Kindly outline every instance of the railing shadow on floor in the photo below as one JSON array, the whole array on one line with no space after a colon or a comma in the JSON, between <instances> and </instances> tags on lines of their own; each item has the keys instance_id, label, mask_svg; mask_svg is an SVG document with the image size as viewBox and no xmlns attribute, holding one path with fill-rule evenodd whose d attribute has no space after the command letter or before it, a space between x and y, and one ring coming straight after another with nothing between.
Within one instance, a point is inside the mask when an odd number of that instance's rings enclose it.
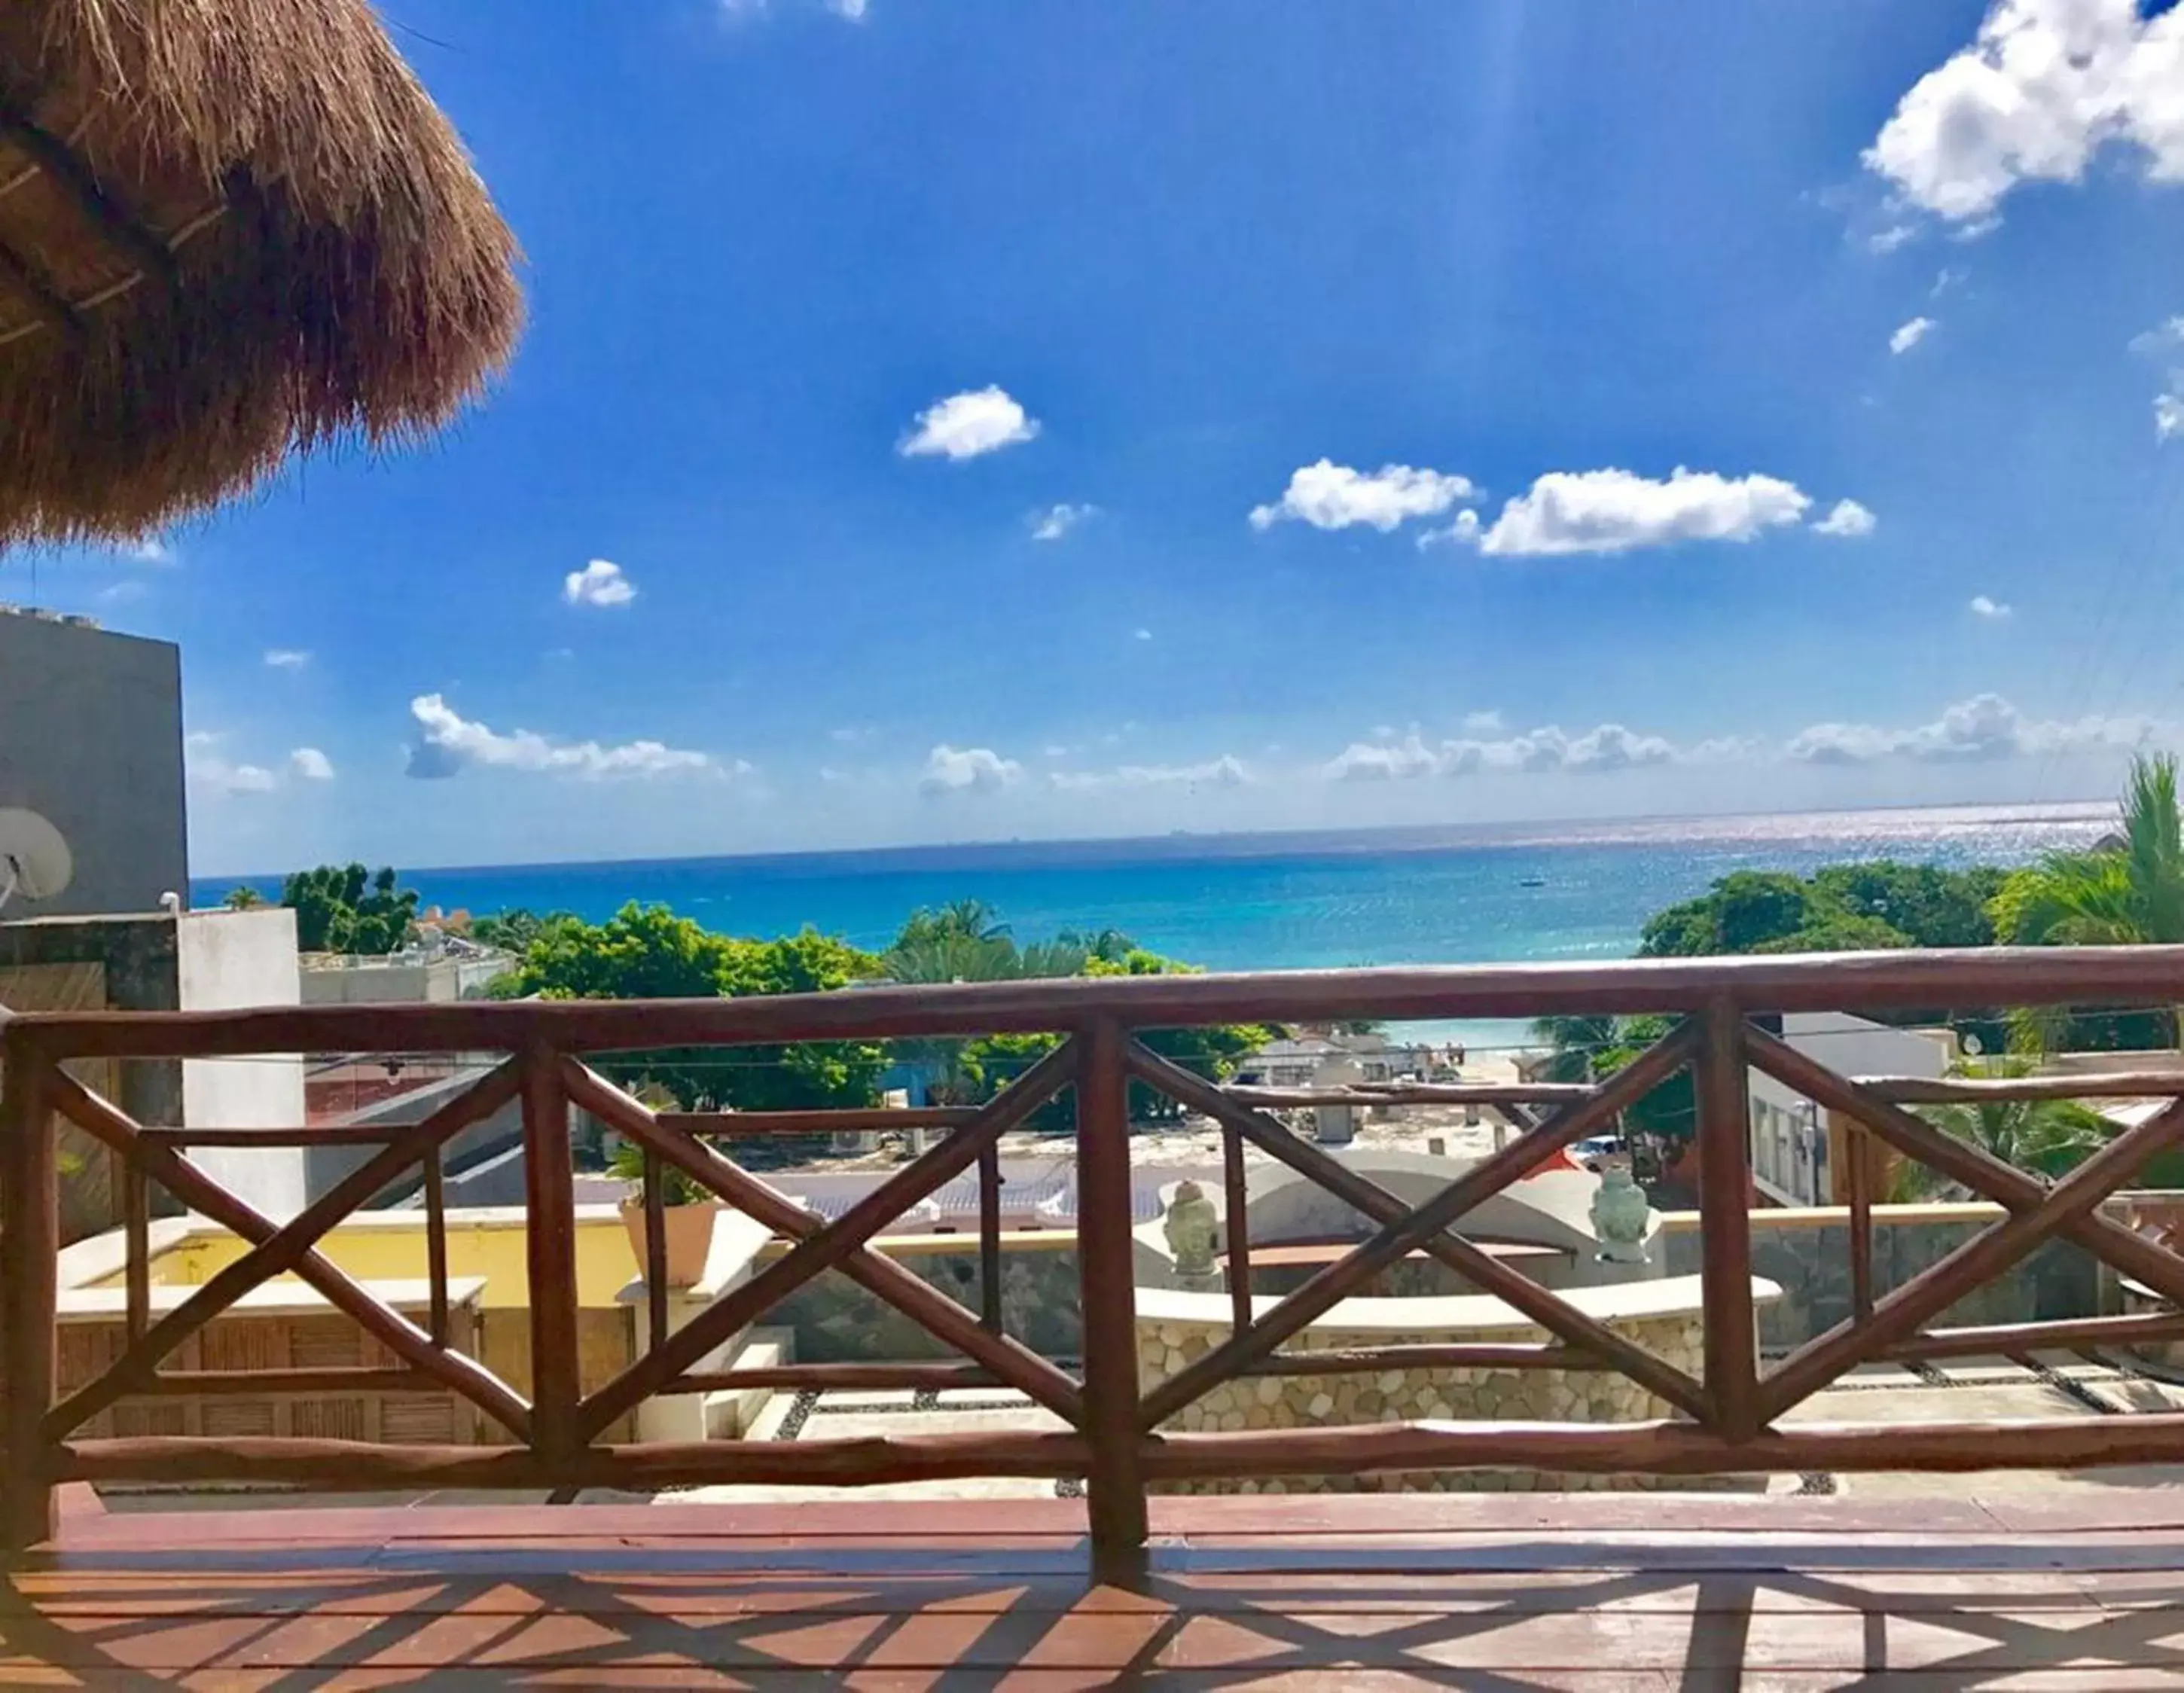
<instances>
[{"instance_id":1,"label":"railing shadow on floor","mask_svg":"<svg viewBox=\"0 0 2184 1693\"><path fill-rule=\"evenodd\" d=\"M1554 1674L1585 1666L1631 1685L1735 1688L1747 1676L1812 1677L1814 1686L1906 1673L1920 1686L1972 1686L2043 1672L2120 1687L2184 1673L2184 1588L2171 1544L2159 1551L2093 1538L2066 1555L1993 1542L1970 1556L1780 1538L1758 1560L1727 1545L1668 1548L1577 1536L1509 1537L1490 1550L1419 1546L1190 1551L1154 1545L1145 1572L1125 1585L1092 1583L1070 1545L950 1545L947 1557L755 1544L747 1554L588 1546L412 1551L372 1568L376 1548L262 1551L198 1562L190 1552L76 1554L64 1572L19 1571L0 1585L0 1677L70 1678L107 1688L214 1685L223 1672L274 1679L357 1670L426 1677L437 1688L517 1674L638 1688L696 1667L760 1687L817 1674L922 1676L922 1685L972 1688L1039 1671L1125 1682L1154 1673L1188 1687L1245 1686L1285 1672L1515 1687L1564 1685Z\"/></svg>"}]
</instances>

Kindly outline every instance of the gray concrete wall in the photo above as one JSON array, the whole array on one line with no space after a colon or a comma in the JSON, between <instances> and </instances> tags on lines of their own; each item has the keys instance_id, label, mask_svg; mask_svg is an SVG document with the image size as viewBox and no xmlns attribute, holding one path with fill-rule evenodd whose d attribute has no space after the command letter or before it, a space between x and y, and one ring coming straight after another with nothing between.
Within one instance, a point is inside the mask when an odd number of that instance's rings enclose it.
<instances>
[{"instance_id":1,"label":"gray concrete wall","mask_svg":"<svg viewBox=\"0 0 2184 1693\"><path fill-rule=\"evenodd\" d=\"M798 1362L895 1362L953 1357L954 1354L914 1320L832 1269L804 1285L764 1315L766 1325L793 1330ZM1001 1302L1005 1331L1034 1351L1050 1357L1074 1359L1081 1355L1083 1328L1074 1234L1060 1231L1034 1245L1003 1239ZM979 1246L975 1234L960 1241L881 1241L878 1250L975 1314L981 1309Z\"/></svg>"},{"instance_id":2,"label":"gray concrete wall","mask_svg":"<svg viewBox=\"0 0 2184 1693\"><path fill-rule=\"evenodd\" d=\"M192 1010L295 1004L297 994L293 913L279 909L254 912L34 919L0 924L0 968L96 963L103 969L107 1007L131 1011ZM125 1061L115 1066L110 1081L94 1078L133 1119L147 1126L295 1128L305 1122L302 1062L295 1056L275 1055L222 1061ZM199 1149L192 1158L226 1186L276 1217L289 1217L305 1202L305 1161L301 1148ZM78 1220L91 1229L111 1226L119 1217L118 1206L103 1189L104 1155L86 1150L79 1155L86 1175L75 1185L98 1192L94 1213ZM153 1208L164 1213L171 1202L154 1186Z\"/></svg>"},{"instance_id":3,"label":"gray concrete wall","mask_svg":"<svg viewBox=\"0 0 2184 1693\"><path fill-rule=\"evenodd\" d=\"M13 612L0 612L0 806L24 806L42 813L63 832L74 854L75 879L60 897L35 904L14 901L9 916L157 911L162 893L187 894L188 876L178 647Z\"/></svg>"},{"instance_id":4,"label":"gray concrete wall","mask_svg":"<svg viewBox=\"0 0 2184 1693\"><path fill-rule=\"evenodd\" d=\"M521 1101L513 1100L492 1115L460 1130L442 1149L448 1205L452 1206L521 1206L526 1201L526 1181L520 1151L522 1133ZM350 1114L343 1121L360 1127L395 1128L421 1122L476 1085L493 1066L488 1061L449 1077L382 1100ZM374 1146L319 1146L309 1150L309 1188L314 1196L326 1190L380 1150ZM421 1166L407 1172L372 1202L376 1207L421 1192L424 1176ZM572 1137L589 1120L583 1113L572 1111ZM517 1156L498 1157L513 1150Z\"/></svg>"},{"instance_id":5,"label":"gray concrete wall","mask_svg":"<svg viewBox=\"0 0 2184 1693\"><path fill-rule=\"evenodd\" d=\"M180 1009L176 923L164 915L120 917L38 918L0 922L0 967L96 962L103 966L107 1007L114 1010L167 1011ZM130 1061L119 1066L117 1104L142 1124L176 1126L183 1122L181 1065L169 1061Z\"/></svg>"},{"instance_id":6,"label":"gray concrete wall","mask_svg":"<svg viewBox=\"0 0 2184 1693\"><path fill-rule=\"evenodd\" d=\"M0 923L0 976L49 966L98 966L106 1007L140 1011L176 1009L176 930L170 917L40 919ZM73 1125L63 1125L59 1142L67 1172L61 1184L61 1224L64 1242L104 1231L121 1220L121 1196L114 1188L112 1161L100 1146ZM142 1124L174 1126L182 1122L181 1066L170 1061L128 1061L109 1066L79 1066L80 1074ZM154 1189L154 1206L166 1209L160 1189Z\"/></svg>"},{"instance_id":7,"label":"gray concrete wall","mask_svg":"<svg viewBox=\"0 0 2184 1693\"><path fill-rule=\"evenodd\" d=\"M1841 1208L1753 1211L1752 1215L1752 1273L1780 1284L1783 1296L1759 1313L1760 1338L1764 1351L1786 1352L1849 1318L1852 1312L1848 1212ZM2048 1242L1925 1326L1930 1328L2055 1320L2101 1314L2103 1297L2099 1265L2082 1248L2060 1240ZM1874 1208L1874 1294L1878 1299L2004 1217L2002 1206L1985 1204L1952 1204ZM1654 1249L1669 1277L1698 1273L1702 1256L1697 1213L1673 1213L1665 1217Z\"/></svg>"}]
</instances>

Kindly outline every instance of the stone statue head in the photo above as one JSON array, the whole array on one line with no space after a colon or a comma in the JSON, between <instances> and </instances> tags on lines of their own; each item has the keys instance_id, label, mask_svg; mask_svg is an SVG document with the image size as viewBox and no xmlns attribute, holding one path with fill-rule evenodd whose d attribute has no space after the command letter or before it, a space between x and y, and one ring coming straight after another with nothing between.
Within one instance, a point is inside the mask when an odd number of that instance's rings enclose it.
<instances>
[{"instance_id":1,"label":"stone statue head","mask_svg":"<svg viewBox=\"0 0 2184 1693\"><path fill-rule=\"evenodd\" d=\"M1177 1184L1169 1203L1163 1224L1163 1232L1180 1276L1207 1275L1216 1268L1216 1253L1219 1238L1219 1221L1212 1206L1198 1183L1186 1178Z\"/></svg>"}]
</instances>

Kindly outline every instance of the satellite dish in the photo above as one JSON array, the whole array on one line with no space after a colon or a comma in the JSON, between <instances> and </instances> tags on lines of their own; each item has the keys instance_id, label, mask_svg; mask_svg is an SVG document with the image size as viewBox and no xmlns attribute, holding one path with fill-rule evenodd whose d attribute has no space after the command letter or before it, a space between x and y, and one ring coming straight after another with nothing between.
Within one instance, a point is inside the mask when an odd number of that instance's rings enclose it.
<instances>
[{"instance_id":1,"label":"satellite dish","mask_svg":"<svg viewBox=\"0 0 2184 1693\"><path fill-rule=\"evenodd\" d=\"M1976 1034L1968 1033L1963 1036L1961 1043L1963 1051L1969 1056L1977 1057L1982 1055L1984 1050L1983 1043Z\"/></svg>"},{"instance_id":2,"label":"satellite dish","mask_svg":"<svg viewBox=\"0 0 2184 1693\"><path fill-rule=\"evenodd\" d=\"M0 808L0 907L16 894L32 900L52 899L65 890L73 877L72 853L59 830L42 815L25 808Z\"/></svg>"}]
</instances>

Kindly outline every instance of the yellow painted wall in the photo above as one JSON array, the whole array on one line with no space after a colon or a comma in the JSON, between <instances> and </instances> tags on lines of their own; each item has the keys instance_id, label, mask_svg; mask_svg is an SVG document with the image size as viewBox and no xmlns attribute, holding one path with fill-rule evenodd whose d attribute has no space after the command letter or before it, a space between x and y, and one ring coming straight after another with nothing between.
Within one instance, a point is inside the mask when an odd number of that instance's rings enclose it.
<instances>
[{"instance_id":1,"label":"yellow painted wall","mask_svg":"<svg viewBox=\"0 0 2184 1693\"><path fill-rule=\"evenodd\" d=\"M527 1306L525 1228L468 1223L452 1217L447 1234L449 1277L486 1278L481 1302L488 1309ZM320 1242L320 1249L336 1266L359 1280L425 1279L429 1273L421 1212L415 1228L337 1227ZM579 1304L585 1308L611 1307L620 1291L638 1271L620 1219L578 1220L576 1238ZM164 1284L198 1285L249 1250L241 1239L221 1232L195 1237L153 1261L153 1278ZM121 1285L118 1274L100 1285Z\"/></svg>"}]
</instances>

